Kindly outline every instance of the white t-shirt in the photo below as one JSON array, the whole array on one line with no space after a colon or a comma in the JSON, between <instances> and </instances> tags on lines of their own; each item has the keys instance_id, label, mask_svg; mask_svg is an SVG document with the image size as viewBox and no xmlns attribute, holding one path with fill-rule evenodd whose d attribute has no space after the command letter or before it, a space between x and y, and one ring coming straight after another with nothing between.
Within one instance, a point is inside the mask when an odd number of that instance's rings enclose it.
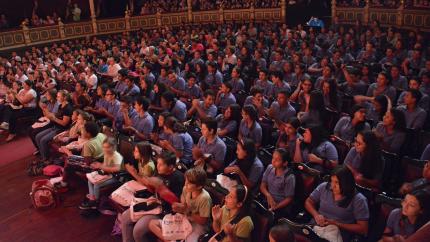
<instances>
[{"instance_id":1,"label":"white t-shirt","mask_svg":"<svg viewBox=\"0 0 430 242\"><path fill-rule=\"evenodd\" d=\"M23 106L28 107L36 107L37 105L36 100L37 94L35 90L33 89L31 89L27 91L23 89L21 89L18 94L18 96L24 97L27 93L31 94L33 97L33 98L30 102Z\"/></svg>"},{"instance_id":2,"label":"white t-shirt","mask_svg":"<svg viewBox=\"0 0 430 242\"><path fill-rule=\"evenodd\" d=\"M91 89L95 90L97 88L97 84L98 80L96 75L94 74L90 75L92 76L86 76L86 82L89 88L89 86L93 87Z\"/></svg>"},{"instance_id":3,"label":"white t-shirt","mask_svg":"<svg viewBox=\"0 0 430 242\"><path fill-rule=\"evenodd\" d=\"M16 80L21 82L22 83L26 80L29 78L24 74L20 77L19 78L18 74L16 74L15 77Z\"/></svg>"},{"instance_id":4,"label":"white t-shirt","mask_svg":"<svg viewBox=\"0 0 430 242\"><path fill-rule=\"evenodd\" d=\"M56 67L58 67L64 62L60 59L62 58L57 57L54 61L55 62L53 62Z\"/></svg>"},{"instance_id":5,"label":"white t-shirt","mask_svg":"<svg viewBox=\"0 0 430 242\"><path fill-rule=\"evenodd\" d=\"M112 77L113 77L113 81L116 82L118 81L117 74L118 76L118 72L121 68L122 67L118 64L116 63L113 65L109 65L108 68L107 74Z\"/></svg>"}]
</instances>

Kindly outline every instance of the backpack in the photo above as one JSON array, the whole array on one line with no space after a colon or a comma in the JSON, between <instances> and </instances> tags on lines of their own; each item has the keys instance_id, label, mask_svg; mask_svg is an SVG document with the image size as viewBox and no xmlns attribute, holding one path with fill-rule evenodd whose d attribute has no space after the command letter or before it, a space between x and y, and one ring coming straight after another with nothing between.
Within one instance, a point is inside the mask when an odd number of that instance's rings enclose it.
<instances>
[{"instance_id":1,"label":"backpack","mask_svg":"<svg viewBox=\"0 0 430 242\"><path fill-rule=\"evenodd\" d=\"M31 199L34 207L38 209L44 209L48 208L55 207L58 205L59 201L55 187L52 185L48 179L40 179L42 180L37 180L33 182L32 187L30 194Z\"/></svg>"},{"instance_id":2,"label":"backpack","mask_svg":"<svg viewBox=\"0 0 430 242\"><path fill-rule=\"evenodd\" d=\"M56 165L49 165L43 168L43 175L52 177L61 175L63 172L63 167Z\"/></svg>"}]
</instances>

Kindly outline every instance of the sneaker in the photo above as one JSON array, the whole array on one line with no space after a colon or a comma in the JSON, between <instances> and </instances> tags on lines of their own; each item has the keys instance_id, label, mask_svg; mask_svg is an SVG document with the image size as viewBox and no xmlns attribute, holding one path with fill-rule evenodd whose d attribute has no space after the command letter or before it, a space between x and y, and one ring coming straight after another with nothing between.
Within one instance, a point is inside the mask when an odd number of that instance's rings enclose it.
<instances>
[{"instance_id":1,"label":"sneaker","mask_svg":"<svg viewBox=\"0 0 430 242\"><path fill-rule=\"evenodd\" d=\"M95 200L90 200L86 198L85 198L83 202L79 205L79 209L83 210L96 209L97 209L97 201Z\"/></svg>"},{"instance_id":2,"label":"sneaker","mask_svg":"<svg viewBox=\"0 0 430 242\"><path fill-rule=\"evenodd\" d=\"M32 154L34 155L32 156L35 156L39 154L41 152L39 150L35 150Z\"/></svg>"},{"instance_id":3,"label":"sneaker","mask_svg":"<svg viewBox=\"0 0 430 242\"><path fill-rule=\"evenodd\" d=\"M9 128L9 124L6 122L2 122L0 125L0 129L8 130Z\"/></svg>"}]
</instances>

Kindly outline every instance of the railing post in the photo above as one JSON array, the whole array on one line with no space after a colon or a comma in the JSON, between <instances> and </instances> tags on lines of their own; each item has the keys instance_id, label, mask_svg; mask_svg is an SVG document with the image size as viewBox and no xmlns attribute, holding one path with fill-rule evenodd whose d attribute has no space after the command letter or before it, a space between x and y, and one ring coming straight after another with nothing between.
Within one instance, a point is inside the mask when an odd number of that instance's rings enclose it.
<instances>
[{"instance_id":1,"label":"railing post","mask_svg":"<svg viewBox=\"0 0 430 242\"><path fill-rule=\"evenodd\" d=\"M187 0L187 12L188 22L191 23L193 22L192 5L192 0Z\"/></svg>"},{"instance_id":2,"label":"railing post","mask_svg":"<svg viewBox=\"0 0 430 242\"><path fill-rule=\"evenodd\" d=\"M128 7L125 12L125 22L126 30L128 33L131 29L130 20L130 10L129 12Z\"/></svg>"},{"instance_id":3,"label":"railing post","mask_svg":"<svg viewBox=\"0 0 430 242\"><path fill-rule=\"evenodd\" d=\"M286 23L286 0L282 0L281 3L281 21L282 23Z\"/></svg>"},{"instance_id":4,"label":"railing post","mask_svg":"<svg viewBox=\"0 0 430 242\"><path fill-rule=\"evenodd\" d=\"M364 15L363 19L364 17L363 21L365 25L369 24L369 19L370 15L369 13L370 1L368 0L366 0L366 4L364 8Z\"/></svg>"},{"instance_id":5,"label":"railing post","mask_svg":"<svg viewBox=\"0 0 430 242\"><path fill-rule=\"evenodd\" d=\"M224 22L224 10L222 5L221 4L219 11L220 18L219 16L220 25L221 24L225 23Z\"/></svg>"},{"instance_id":6,"label":"railing post","mask_svg":"<svg viewBox=\"0 0 430 242\"><path fill-rule=\"evenodd\" d=\"M331 3L331 23L334 24L334 21L337 15L337 11L336 6L337 8L336 3L337 5L336 0L332 0Z\"/></svg>"},{"instance_id":7,"label":"railing post","mask_svg":"<svg viewBox=\"0 0 430 242\"><path fill-rule=\"evenodd\" d=\"M21 27L22 25L22 27L24 38L25 45L29 45L31 44L31 40L29 34L29 29L27 25L28 24L27 21L23 21Z\"/></svg>"},{"instance_id":8,"label":"railing post","mask_svg":"<svg viewBox=\"0 0 430 242\"><path fill-rule=\"evenodd\" d=\"M93 33L96 34L97 34L98 31L97 28L96 16L94 4L94 0L89 0L90 11L90 15L93 28Z\"/></svg>"},{"instance_id":9,"label":"railing post","mask_svg":"<svg viewBox=\"0 0 430 242\"><path fill-rule=\"evenodd\" d=\"M58 25L60 37L60 39L64 40L65 38L64 24L61 19L62 18L58 18Z\"/></svg>"},{"instance_id":10,"label":"railing post","mask_svg":"<svg viewBox=\"0 0 430 242\"><path fill-rule=\"evenodd\" d=\"M255 19L255 9L253 3L250 8L250 20L252 23Z\"/></svg>"},{"instance_id":11,"label":"railing post","mask_svg":"<svg viewBox=\"0 0 430 242\"><path fill-rule=\"evenodd\" d=\"M403 25L404 11L404 0L401 0L400 3L400 5L397 12L397 19L396 23L398 27L401 27Z\"/></svg>"},{"instance_id":12,"label":"railing post","mask_svg":"<svg viewBox=\"0 0 430 242\"><path fill-rule=\"evenodd\" d=\"M158 27L161 27L162 26L161 13L159 9L156 14L157 24Z\"/></svg>"}]
</instances>

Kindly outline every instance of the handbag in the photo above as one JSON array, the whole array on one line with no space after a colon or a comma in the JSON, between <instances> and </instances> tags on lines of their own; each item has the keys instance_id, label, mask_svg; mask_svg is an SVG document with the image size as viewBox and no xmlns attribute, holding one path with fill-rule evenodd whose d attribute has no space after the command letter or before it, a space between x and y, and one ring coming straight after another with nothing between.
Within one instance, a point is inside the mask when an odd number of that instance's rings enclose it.
<instances>
[{"instance_id":1,"label":"handbag","mask_svg":"<svg viewBox=\"0 0 430 242\"><path fill-rule=\"evenodd\" d=\"M112 178L113 176L110 174L105 175L99 174L99 171L94 171L90 173L86 173L86 176L89 181L93 184L100 184Z\"/></svg>"},{"instance_id":2,"label":"handbag","mask_svg":"<svg viewBox=\"0 0 430 242\"><path fill-rule=\"evenodd\" d=\"M157 215L162 213L162 209L161 204L159 200L153 196L152 196L148 198L138 198L134 197L131 202L130 209L130 219L134 222L136 222L145 215Z\"/></svg>"},{"instance_id":3,"label":"handbag","mask_svg":"<svg viewBox=\"0 0 430 242\"><path fill-rule=\"evenodd\" d=\"M224 188L230 191L233 188L239 184L237 180L230 178L230 177L223 174L218 174L216 178L216 181Z\"/></svg>"},{"instance_id":4,"label":"handbag","mask_svg":"<svg viewBox=\"0 0 430 242\"><path fill-rule=\"evenodd\" d=\"M174 214L169 214L165 215L161 223L161 224L163 239L169 241L184 240L191 234L192 230L192 226L187 217L188 216L178 213Z\"/></svg>"},{"instance_id":5,"label":"handbag","mask_svg":"<svg viewBox=\"0 0 430 242\"><path fill-rule=\"evenodd\" d=\"M329 241L330 242L343 242L342 236L341 235L340 230L336 225L332 225L332 224L324 227L318 226L314 226L313 229L316 234L320 237Z\"/></svg>"},{"instance_id":6,"label":"handbag","mask_svg":"<svg viewBox=\"0 0 430 242\"><path fill-rule=\"evenodd\" d=\"M134 197L134 193L137 191L142 190L147 188L143 185L134 180L131 181L127 182L113 192L110 197L115 202L125 207L129 207Z\"/></svg>"}]
</instances>

